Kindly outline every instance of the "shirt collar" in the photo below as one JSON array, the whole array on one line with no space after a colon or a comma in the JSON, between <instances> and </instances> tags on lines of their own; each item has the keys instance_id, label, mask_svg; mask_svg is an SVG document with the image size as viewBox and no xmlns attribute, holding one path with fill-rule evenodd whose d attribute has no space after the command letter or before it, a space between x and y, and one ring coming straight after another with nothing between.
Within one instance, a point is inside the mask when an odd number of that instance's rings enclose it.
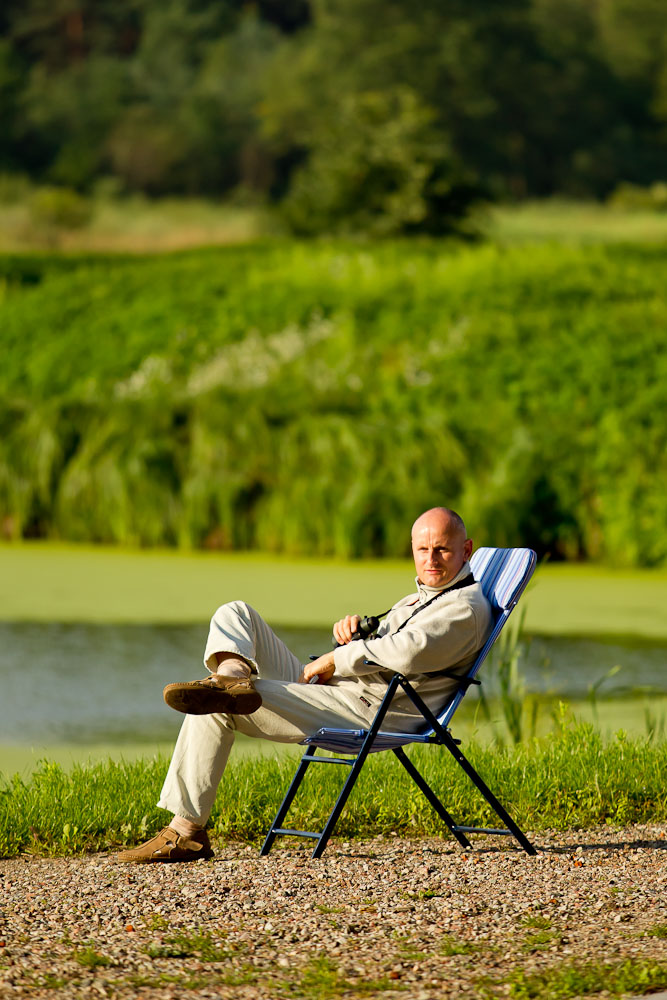
<instances>
[{"instance_id":1,"label":"shirt collar","mask_svg":"<svg viewBox=\"0 0 667 1000\"><path fill-rule=\"evenodd\" d=\"M415 579L417 590L419 597L419 603L424 603L440 593L445 592L462 579L471 573L469 561L466 561L459 572L445 587L437 588L430 587L421 583L417 576Z\"/></svg>"}]
</instances>

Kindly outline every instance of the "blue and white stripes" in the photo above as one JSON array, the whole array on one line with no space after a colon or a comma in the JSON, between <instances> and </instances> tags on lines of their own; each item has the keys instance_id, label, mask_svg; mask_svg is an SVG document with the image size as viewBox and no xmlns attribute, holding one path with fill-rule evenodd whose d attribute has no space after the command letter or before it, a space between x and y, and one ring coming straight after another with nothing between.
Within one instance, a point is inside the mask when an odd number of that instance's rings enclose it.
<instances>
[{"instance_id":1,"label":"blue and white stripes","mask_svg":"<svg viewBox=\"0 0 667 1000\"><path fill-rule=\"evenodd\" d=\"M535 567L536 556L533 550L526 548L504 549L484 547L474 552L470 561L471 568L476 580L481 583L483 591L494 611L494 617L504 610L510 610L518 600L529 580Z\"/></svg>"}]
</instances>

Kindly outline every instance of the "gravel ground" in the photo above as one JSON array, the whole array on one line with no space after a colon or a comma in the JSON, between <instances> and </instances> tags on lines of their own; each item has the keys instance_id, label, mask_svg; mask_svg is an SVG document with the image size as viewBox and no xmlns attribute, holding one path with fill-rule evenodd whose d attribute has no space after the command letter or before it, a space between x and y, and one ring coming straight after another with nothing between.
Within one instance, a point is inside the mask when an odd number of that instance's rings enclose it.
<instances>
[{"instance_id":1,"label":"gravel ground","mask_svg":"<svg viewBox=\"0 0 667 1000\"><path fill-rule=\"evenodd\" d=\"M0 997L129 997L172 998L286 998L381 997L414 1000L508 995L507 977L518 969L530 972L588 960L616 963L628 958L667 961L667 831L667 827L639 826L623 829L531 835L540 853L531 859L506 840L477 838L473 850L463 851L450 840L411 841L392 836L358 843L331 842L323 858L315 862L299 844L283 840L265 860L253 849L229 842L219 845L215 859L188 864L130 866L115 864L111 854L62 859L22 858L0 861Z\"/></svg>"}]
</instances>

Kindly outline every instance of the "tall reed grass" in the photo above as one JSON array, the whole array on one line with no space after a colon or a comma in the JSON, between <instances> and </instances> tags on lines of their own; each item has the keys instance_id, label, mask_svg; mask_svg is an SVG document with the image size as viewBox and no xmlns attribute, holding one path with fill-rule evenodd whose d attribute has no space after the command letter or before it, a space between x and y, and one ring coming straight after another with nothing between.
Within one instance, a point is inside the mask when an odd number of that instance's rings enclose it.
<instances>
[{"instance_id":1,"label":"tall reed grass","mask_svg":"<svg viewBox=\"0 0 667 1000\"><path fill-rule=\"evenodd\" d=\"M457 248L433 242L353 246L285 242L154 257L0 257L4 289L0 302L0 526L8 537L43 536L102 542L238 548L347 557L406 553L406 527L418 510L443 501L464 511L475 537L509 545L520 541L562 557L604 559L626 565L660 565L667 559L667 486L664 453L667 354L662 350L667 323L664 246Z\"/></svg>"},{"instance_id":2,"label":"tall reed grass","mask_svg":"<svg viewBox=\"0 0 667 1000\"><path fill-rule=\"evenodd\" d=\"M665 820L667 816L667 790L663 779L667 765L667 743L628 739L622 732L608 743L590 726L570 726L563 716L559 730L548 738L502 748L471 744L466 751L476 767L523 827L534 831ZM55 855L107 849L141 840L164 824L168 817L154 805L168 764L164 758L131 763L102 763L69 771L47 761L27 782L16 776L5 781L0 791L0 855L7 857L23 852ZM441 835L444 830L437 816L391 754L372 755L339 821L336 835L362 838L378 834ZM211 819L212 832L217 836L256 843L265 834L294 770L295 758L245 758L229 764ZM444 749L410 748L409 754L456 819L476 825L496 822L485 803ZM311 768L289 816L289 824L303 829L321 829L341 782L340 768Z\"/></svg>"}]
</instances>

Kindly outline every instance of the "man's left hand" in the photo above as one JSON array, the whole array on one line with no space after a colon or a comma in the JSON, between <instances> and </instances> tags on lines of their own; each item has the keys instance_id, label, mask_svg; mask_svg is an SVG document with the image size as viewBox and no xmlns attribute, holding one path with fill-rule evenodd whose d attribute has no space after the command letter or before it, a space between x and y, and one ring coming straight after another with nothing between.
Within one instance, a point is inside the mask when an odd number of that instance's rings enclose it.
<instances>
[{"instance_id":1,"label":"man's left hand","mask_svg":"<svg viewBox=\"0 0 667 1000\"><path fill-rule=\"evenodd\" d=\"M330 652L319 657L310 663L304 666L301 676L299 678L299 683L310 683L312 678L317 677L320 684L327 684L335 672L334 653Z\"/></svg>"}]
</instances>

